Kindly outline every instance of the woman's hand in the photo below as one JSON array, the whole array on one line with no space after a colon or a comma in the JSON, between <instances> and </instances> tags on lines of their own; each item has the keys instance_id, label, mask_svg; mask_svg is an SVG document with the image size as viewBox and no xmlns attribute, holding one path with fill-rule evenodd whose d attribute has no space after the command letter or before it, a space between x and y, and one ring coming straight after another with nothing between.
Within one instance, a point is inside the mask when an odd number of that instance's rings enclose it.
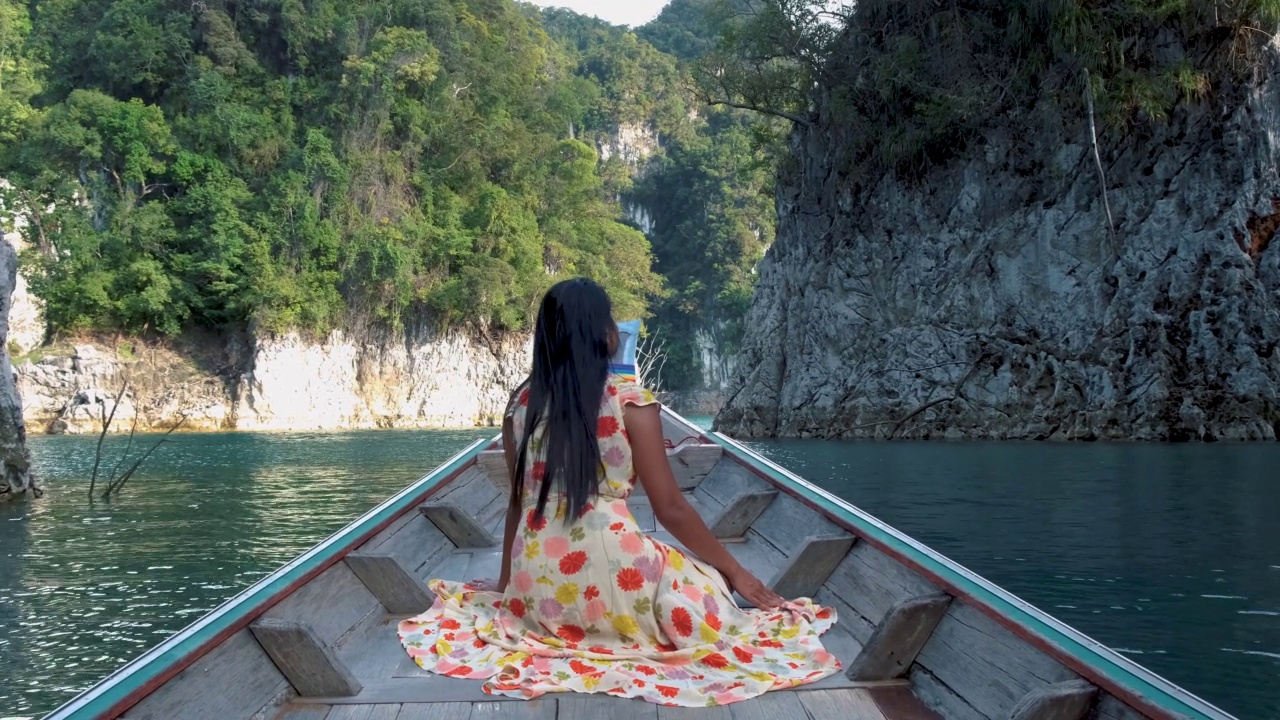
<instances>
[{"instance_id":1,"label":"woman's hand","mask_svg":"<svg viewBox=\"0 0 1280 720\"><path fill-rule=\"evenodd\" d=\"M475 578L466 584L475 591L488 592L505 593L505 589L506 583L490 578Z\"/></svg>"},{"instance_id":2,"label":"woman's hand","mask_svg":"<svg viewBox=\"0 0 1280 720\"><path fill-rule=\"evenodd\" d=\"M779 606L785 602L784 598L777 594L750 572L741 566L725 576L731 587L747 601L757 608L768 610Z\"/></svg>"}]
</instances>

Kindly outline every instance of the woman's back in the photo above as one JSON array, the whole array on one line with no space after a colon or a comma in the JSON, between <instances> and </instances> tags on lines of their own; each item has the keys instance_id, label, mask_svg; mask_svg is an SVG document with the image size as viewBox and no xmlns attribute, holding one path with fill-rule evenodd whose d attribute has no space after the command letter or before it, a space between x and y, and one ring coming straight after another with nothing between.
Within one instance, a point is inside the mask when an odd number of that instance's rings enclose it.
<instances>
[{"instance_id":1,"label":"woman's back","mask_svg":"<svg viewBox=\"0 0 1280 720\"><path fill-rule=\"evenodd\" d=\"M626 499L634 488L635 475L632 453L625 429L624 408L628 404L640 406L654 404L656 400L653 394L639 385L616 374L609 373L601 400L595 431L602 467L597 492L599 496L616 499ZM539 426L529 440L529 459L524 470L521 506L527 508L535 507L545 479L545 459L544 426ZM530 393L527 382L515 395L506 414L511 418L514 437L524 438ZM565 494L554 482L548 494L547 513L561 519L563 511L554 509L562 506Z\"/></svg>"}]
</instances>

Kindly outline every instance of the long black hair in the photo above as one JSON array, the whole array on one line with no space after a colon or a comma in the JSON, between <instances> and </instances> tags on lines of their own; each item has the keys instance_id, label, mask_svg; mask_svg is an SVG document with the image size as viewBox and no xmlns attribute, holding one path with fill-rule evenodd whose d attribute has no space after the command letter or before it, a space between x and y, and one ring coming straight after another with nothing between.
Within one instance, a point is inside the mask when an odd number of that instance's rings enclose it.
<instances>
[{"instance_id":1,"label":"long black hair","mask_svg":"<svg viewBox=\"0 0 1280 720\"><path fill-rule=\"evenodd\" d=\"M609 369L610 350L617 331L609 298L603 287L584 277L557 282L546 294L540 306L535 326L532 370L529 381L528 403L512 486L514 503L521 501L531 438L540 426L545 430L542 439L544 472L534 517L542 518L552 483L559 485L567 499L566 524L578 518L597 493L602 465L597 437L599 412Z\"/></svg>"}]
</instances>

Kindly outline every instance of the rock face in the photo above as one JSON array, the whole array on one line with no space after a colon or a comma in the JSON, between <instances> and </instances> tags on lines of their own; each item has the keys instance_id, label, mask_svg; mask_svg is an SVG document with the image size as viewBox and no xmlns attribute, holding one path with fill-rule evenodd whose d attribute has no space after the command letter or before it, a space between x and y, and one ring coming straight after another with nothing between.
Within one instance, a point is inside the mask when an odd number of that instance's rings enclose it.
<instances>
[{"instance_id":1,"label":"rock face","mask_svg":"<svg viewBox=\"0 0 1280 720\"><path fill-rule=\"evenodd\" d=\"M8 319L11 306L11 298L17 278L17 255L8 242L0 241L0 502L39 495L31 470L31 458L26 445L26 433L21 399L16 388L8 351Z\"/></svg>"},{"instance_id":2,"label":"rock face","mask_svg":"<svg viewBox=\"0 0 1280 720\"><path fill-rule=\"evenodd\" d=\"M841 156L842 128L820 99L817 120L793 134L793 163L780 179L778 237L762 266L737 374L717 427L742 436L1106 439L1276 439L1280 431L1280 243L1274 239L1280 218L1280 48L1272 45L1253 82L1235 97L1180 110L1144 137L1101 143L1115 233L1111 236L1087 124L1042 104L1021 125L992 128L962 159L934 169L922 183L908 185L894 178L851 178L831 161Z\"/></svg>"},{"instance_id":3,"label":"rock face","mask_svg":"<svg viewBox=\"0 0 1280 720\"><path fill-rule=\"evenodd\" d=\"M44 340L46 330L43 312L43 304L35 295L29 292L26 280L22 273L17 273L13 284L8 319L7 347L11 347L22 353L28 352L40 345ZM4 234L4 241L11 246L15 254L23 253L26 244L21 232L26 222L20 215L2 219L12 223L13 231ZM6 185L4 181L0 180L0 186Z\"/></svg>"},{"instance_id":4,"label":"rock face","mask_svg":"<svg viewBox=\"0 0 1280 720\"><path fill-rule=\"evenodd\" d=\"M425 329L396 336L355 338L338 332L323 341L308 341L295 334L257 338L239 336L190 338L173 345L144 347L127 344L116 350L84 343L67 352L54 352L18 368L18 380L27 399L26 416L34 430L56 433L96 433L120 396L120 404L111 423L112 432L129 432L136 416L138 431L163 430L181 422L184 430L319 430L489 426L498 424L510 393L527 372L531 341L523 336L486 340L457 332L441 334ZM118 394L126 378L129 383L123 396Z\"/></svg>"}]
</instances>

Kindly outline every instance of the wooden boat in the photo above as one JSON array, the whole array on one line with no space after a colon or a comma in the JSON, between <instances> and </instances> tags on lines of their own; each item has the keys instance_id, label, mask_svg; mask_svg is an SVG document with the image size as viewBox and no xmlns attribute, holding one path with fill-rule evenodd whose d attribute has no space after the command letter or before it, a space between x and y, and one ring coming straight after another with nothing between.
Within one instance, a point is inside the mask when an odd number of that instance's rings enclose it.
<instances>
[{"instance_id":1,"label":"wooden boat","mask_svg":"<svg viewBox=\"0 0 1280 720\"><path fill-rule=\"evenodd\" d=\"M1090 639L950 560L720 434L704 432L669 411L663 415L670 461L689 499L737 557L785 596L809 596L838 610L839 623L823 640L842 660L847 671L818 683L723 707L671 708L607 696L566 694L525 701L483 695L479 682L430 675L411 662L397 641L396 622L430 605L424 579L497 576L507 480L500 439L477 442L425 477L52 713L53 720L128 718L132 720L355 720L641 718L739 719L844 718L879 720L933 718L1038 720L1220 718L1232 716ZM641 494L628 501L640 526L676 544L655 522L652 509Z\"/></svg>"}]
</instances>

